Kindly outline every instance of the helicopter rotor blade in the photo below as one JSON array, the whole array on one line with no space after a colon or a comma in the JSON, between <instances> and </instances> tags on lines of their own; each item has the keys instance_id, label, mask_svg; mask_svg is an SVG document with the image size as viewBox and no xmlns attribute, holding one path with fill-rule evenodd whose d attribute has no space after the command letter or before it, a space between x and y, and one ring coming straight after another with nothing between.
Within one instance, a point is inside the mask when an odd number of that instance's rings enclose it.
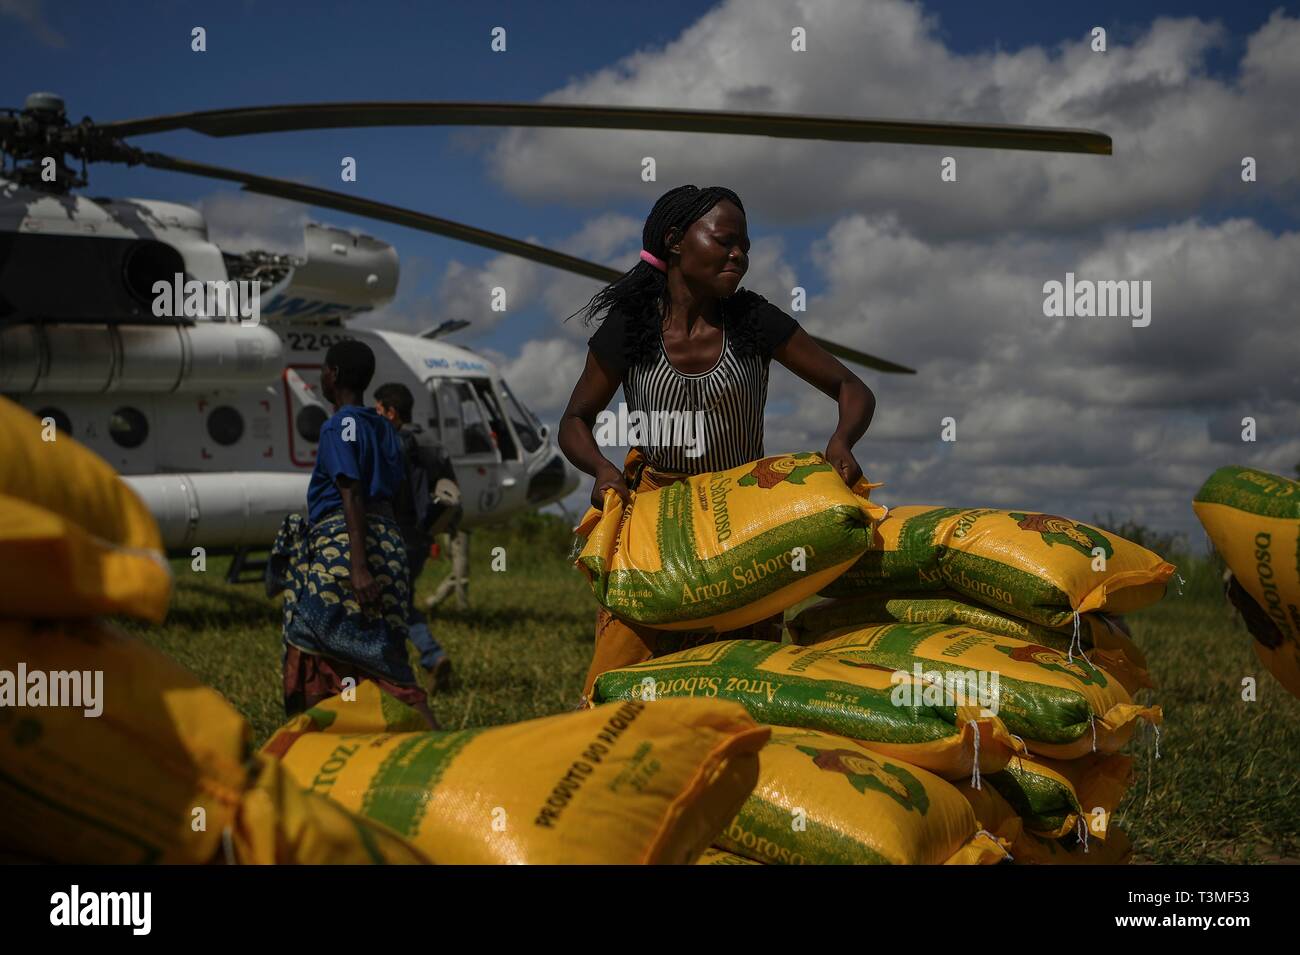
<instances>
[{"instance_id":1,"label":"helicopter rotor blade","mask_svg":"<svg viewBox=\"0 0 1300 955\"><path fill-rule=\"evenodd\" d=\"M877 371L890 374L917 374L915 369L867 354L847 346L842 345L817 336L811 336L823 349L840 359Z\"/></svg>"},{"instance_id":2,"label":"helicopter rotor blade","mask_svg":"<svg viewBox=\"0 0 1300 955\"><path fill-rule=\"evenodd\" d=\"M158 153L141 153L136 157L138 162L149 167L238 183L248 191L383 221L489 248L606 283L611 283L623 275L621 271L514 238L408 209L293 182L166 156ZM814 336L814 340L829 352L840 358L880 372L914 374L913 369Z\"/></svg>"},{"instance_id":3,"label":"helicopter rotor blade","mask_svg":"<svg viewBox=\"0 0 1300 955\"><path fill-rule=\"evenodd\" d=\"M380 102L297 104L210 110L97 124L98 129L111 136L124 137L187 129L215 137L340 128L458 125L622 129L765 136L794 139L934 145L1111 155L1111 137L1097 131L1074 128L876 119L815 115L538 103L435 102Z\"/></svg>"},{"instance_id":4,"label":"helicopter rotor blade","mask_svg":"<svg viewBox=\"0 0 1300 955\"><path fill-rule=\"evenodd\" d=\"M621 276L619 271L554 250L446 219L375 201L293 182L166 156L158 153L143 153L140 162L151 167L237 183L248 191L379 220L455 239L517 256L607 283Z\"/></svg>"}]
</instances>

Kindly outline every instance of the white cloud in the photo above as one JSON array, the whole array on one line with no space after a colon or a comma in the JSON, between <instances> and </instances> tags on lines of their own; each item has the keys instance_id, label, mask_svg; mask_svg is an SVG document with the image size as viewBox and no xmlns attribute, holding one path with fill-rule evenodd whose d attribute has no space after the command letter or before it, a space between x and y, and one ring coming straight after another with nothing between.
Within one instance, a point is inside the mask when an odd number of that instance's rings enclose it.
<instances>
[{"instance_id":1,"label":"white cloud","mask_svg":"<svg viewBox=\"0 0 1300 955\"><path fill-rule=\"evenodd\" d=\"M259 250L300 255L304 254L303 227L311 218L307 205L249 192L223 191L203 197L194 203L206 219L210 240L228 252L243 252L255 249Z\"/></svg>"},{"instance_id":2,"label":"white cloud","mask_svg":"<svg viewBox=\"0 0 1300 955\"><path fill-rule=\"evenodd\" d=\"M867 473L888 483L886 502L1035 507L1086 519L1112 511L1170 528L1195 529L1189 502L1202 481L1218 466L1244 462L1290 476L1300 457L1300 346L1292 303L1300 298L1300 274L1291 266L1300 256L1300 233L1270 234L1246 219L1211 225L1190 221L1153 229L1113 231L1090 244L1013 238L925 241L901 228L894 219L851 215L834 224L816 247L815 261L829 285L800 318L809 331L918 367L917 377L865 375L879 400L877 418L856 452ZM1152 324L1139 329L1123 318L1044 318L1042 284L1068 270L1092 279L1149 279L1152 283ZM770 401L791 401L792 412L769 418L768 451L823 447L835 425L828 399L774 365ZM1240 441L1242 416L1258 420L1259 439L1254 445ZM957 442L940 441L941 418L956 418Z\"/></svg>"},{"instance_id":3,"label":"white cloud","mask_svg":"<svg viewBox=\"0 0 1300 955\"><path fill-rule=\"evenodd\" d=\"M590 299L602 284L594 280L544 266L515 256L501 254L480 267L468 266L455 259L447 264L437 286L435 310L441 315L473 321L473 326L463 334L468 338L481 336L517 314L539 306L573 339L591 335L578 318L563 322ZM639 246L642 224L622 214L604 213L587 220L573 234L549 240L549 244L560 251L616 268L629 268L635 261L635 251ZM493 288L505 289L507 311L492 311ZM537 244L547 244L533 236L525 240Z\"/></svg>"},{"instance_id":4,"label":"white cloud","mask_svg":"<svg viewBox=\"0 0 1300 955\"><path fill-rule=\"evenodd\" d=\"M1242 398L1249 389L1279 395L1295 387L1300 348L1289 303L1300 297L1300 277L1290 265L1300 256L1300 232L1274 236L1247 219L1208 225L1190 221L1159 228L1111 232L1090 245L1009 237L926 242L901 229L893 219L852 215L837 222L814 248L814 260L830 283L826 293L811 300L805 323L811 332L941 375L950 386L991 392L1009 386L1029 388L1079 404L1201 409ZM1045 318L1042 311L1044 282L1064 279L1068 270L1081 279L1151 281L1152 324L1141 329L1120 318ZM990 368L998 368L1006 377L990 378Z\"/></svg>"},{"instance_id":5,"label":"white cloud","mask_svg":"<svg viewBox=\"0 0 1300 955\"><path fill-rule=\"evenodd\" d=\"M499 365L500 373L520 400L545 421L557 422L583 369L587 350L568 340L559 338L532 339L525 343L517 357Z\"/></svg>"},{"instance_id":6,"label":"white cloud","mask_svg":"<svg viewBox=\"0 0 1300 955\"><path fill-rule=\"evenodd\" d=\"M1130 44L1111 39L1106 53L1092 53L1087 34L1012 52L955 53L938 40L937 22L917 4L894 0L871 3L808 0L798 5L727 0L662 49L640 52L542 97L544 102L624 104L1085 127L1110 133L1116 146L1112 157L863 144L840 144L630 131L514 129L503 134L488 157L495 177L518 196L591 205L634 197L648 204L672 184L724 180L745 198L753 227L804 223L849 209L892 211L921 235L961 235L1011 227L1066 232L1151 219L1153 215L1191 216L1205 201L1269 197L1293 200L1300 191L1300 127L1293 119L1300 78L1300 21L1278 12L1251 37L1236 80L1208 76L1205 58L1226 39L1222 27L1193 18L1156 20ZM1240 181L1240 159L1248 153L1259 161L1259 182L1248 186ZM948 153L958 157L958 183L939 182L939 159ZM794 53L788 45L792 25L807 27L808 53ZM640 182L640 160L655 155L660 182Z\"/></svg>"}]
</instances>

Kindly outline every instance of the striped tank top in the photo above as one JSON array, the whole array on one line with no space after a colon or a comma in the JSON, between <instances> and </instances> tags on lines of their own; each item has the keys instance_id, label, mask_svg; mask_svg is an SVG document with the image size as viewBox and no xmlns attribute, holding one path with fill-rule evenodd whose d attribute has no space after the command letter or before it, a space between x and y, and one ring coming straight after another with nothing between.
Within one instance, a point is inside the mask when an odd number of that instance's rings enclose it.
<instances>
[{"instance_id":1,"label":"striped tank top","mask_svg":"<svg viewBox=\"0 0 1300 955\"><path fill-rule=\"evenodd\" d=\"M764 419L771 354L799 327L795 321L756 294L757 305L745 320L755 322L756 347L738 349L736 327L724 326L722 351L711 369L695 374L682 373L670 363L660 331L654 354L628 367L624 363L623 336L625 332L623 318L612 312L588 343L597 356L622 375L628 443L642 450L649 466L659 470L691 474L734 468L764 456Z\"/></svg>"}]
</instances>

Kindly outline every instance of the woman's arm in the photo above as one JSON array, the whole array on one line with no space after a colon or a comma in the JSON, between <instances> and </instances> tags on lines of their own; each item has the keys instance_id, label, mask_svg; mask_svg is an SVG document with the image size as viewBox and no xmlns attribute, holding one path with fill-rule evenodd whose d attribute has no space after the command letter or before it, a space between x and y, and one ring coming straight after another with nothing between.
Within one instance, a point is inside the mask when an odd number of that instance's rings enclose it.
<instances>
[{"instance_id":1,"label":"woman's arm","mask_svg":"<svg viewBox=\"0 0 1300 955\"><path fill-rule=\"evenodd\" d=\"M351 478L340 476L335 480L340 493L350 544L350 581L358 602L364 612L370 610L378 612L380 589L369 570L367 562L365 500L359 484Z\"/></svg>"},{"instance_id":2,"label":"woman's arm","mask_svg":"<svg viewBox=\"0 0 1300 955\"><path fill-rule=\"evenodd\" d=\"M863 435L871 423L876 404L874 394L854 373L814 341L803 328L799 328L773 352L773 357L792 372L837 402L839 414L837 426L827 445L826 458L835 468L847 485L851 487L862 477L862 471L852 453L852 447Z\"/></svg>"},{"instance_id":3,"label":"woman's arm","mask_svg":"<svg viewBox=\"0 0 1300 955\"><path fill-rule=\"evenodd\" d=\"M606 488L613 488L626 505L630 499L630 494L622 475L622 470L604 457L594 438L593 431L598 414L605 409L621 384L620 379L603 366L589 349L583 371L574 389L559 426L558 443L561 450L573 466L597 479L591 495L592 506L602 508Z\"/></svg>"}]
</instances>

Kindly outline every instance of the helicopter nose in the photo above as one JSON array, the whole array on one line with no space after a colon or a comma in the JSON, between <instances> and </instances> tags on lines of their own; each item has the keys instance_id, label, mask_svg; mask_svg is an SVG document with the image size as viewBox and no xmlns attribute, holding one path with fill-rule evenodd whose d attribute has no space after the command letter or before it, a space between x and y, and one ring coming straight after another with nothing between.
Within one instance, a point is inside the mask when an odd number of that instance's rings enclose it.
<instances>
[{"instance_id":1,"label":"helicopter nose","mask_svg":"<svg viewBox=\"0 0 1300 955\"><path fill-rule=\"evenodd\" d=\"M580 481L580 475L553 446L548 444L553 452L543 465L530 476L527 499L530 504L540 506L563 498L578 488Z\"/></svg>"}]
</instances>

